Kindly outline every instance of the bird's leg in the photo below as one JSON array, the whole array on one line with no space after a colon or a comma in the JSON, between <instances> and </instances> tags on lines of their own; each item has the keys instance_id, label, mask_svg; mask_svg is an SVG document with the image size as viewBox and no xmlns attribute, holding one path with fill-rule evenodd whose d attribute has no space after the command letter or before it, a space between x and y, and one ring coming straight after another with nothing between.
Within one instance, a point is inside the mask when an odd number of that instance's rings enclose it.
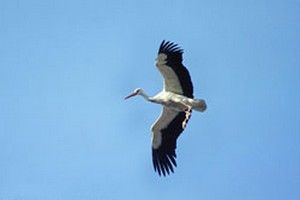
<instances>
[{"instance_id":1,"label":"bird's leg","mask_svg":"<svg viewBox=\"0 0 300 200\"><path fill-rule=\"evenodd\" d=\"M178 109L178 111L185 112L185 118L183 122L182 121L182 126L183 130L185 128L187 124L189 119L190 119L192 110L192 106L187 104L188 103L184 103L183 101L175 100L177 99L173 100L172 105L173 103L175 107L175 104Z\"/></svg>"},{"instance_id":2,"label":"bird's leg","mask_svg":"<svg viewBox=\"0 0 300 200\"><path fill-rule=\"evenodd\" d=\"M185 119L182 124L182 125L183 130L186 126L191 116L192 108L191 106L186 105L187 108L184 110L185 114Z\"/></svg>"},{"instance_id":3,"label":"bird's leg","mask_svg":"<svg viewBox=\"0 0 300 200\"><path fill-rule=\"evenodd\" d=\"M185 128L187 124L189 119L190 119L192 111L192 106L189 105L182 102L183 101L179 101L177 102L181 107L182 105L182 111L186 112L185 113L185 119L182 123L182 127L183 129Z\"/></svg>"},{"instance_id":4,"label":"bird's leg","mask_svg":"<svg viewBox=\"0 0 300 200\"><path fill-rule=\"evenodd\" d=\"M187 108L183 111L186 113L186 117L189 118L191 114L192 110L192 107L191 106L187 106Z\"/></svg>"}]
</instances>

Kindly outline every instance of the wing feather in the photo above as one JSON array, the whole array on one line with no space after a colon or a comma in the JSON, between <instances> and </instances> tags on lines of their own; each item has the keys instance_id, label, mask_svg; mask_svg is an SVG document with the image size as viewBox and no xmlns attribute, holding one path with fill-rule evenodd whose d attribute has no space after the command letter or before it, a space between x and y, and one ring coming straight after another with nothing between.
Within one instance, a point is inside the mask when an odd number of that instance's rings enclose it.
<instances>
[{"instance_id":1,"label":"wing feather","mask_svg":"<svg viewBox=\"0 0 300 200\"><path fill-rule=\"evenodd\" d=\"M164 79L164 87L165 91L168 91L183 95L188 97L193 98L193 85L188 71L182 63L182 58L183 50L176 44L172 42L163 40L159 48L157 60L156 65L158 68Z\"/></svg>"},{"instance_id":2,"label":"wing feather","mask_svg":"<svg viewBox=\"0 0 300 200\"><path fill-rule=\"evenodd\" d=\"M170 174L170 172L174 172L174 167L178 166L177 165L176 160L176 141L180 134L183 132L184 128L183 123L187 122L187 116L185 112L179 112L167 107L163 107L163 111L158 119L152 127L152 158L154 170L158 172L159 175L164 174L162 175Z\"/></svg>"}]
</instances>

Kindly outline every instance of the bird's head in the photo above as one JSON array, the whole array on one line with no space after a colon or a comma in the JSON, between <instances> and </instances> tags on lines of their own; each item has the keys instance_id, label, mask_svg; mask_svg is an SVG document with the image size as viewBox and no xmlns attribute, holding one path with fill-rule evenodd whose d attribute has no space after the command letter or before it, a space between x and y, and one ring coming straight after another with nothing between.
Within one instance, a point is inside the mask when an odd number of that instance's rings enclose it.
<instances>
[{"instance_id":1,"label":"bird's head","mask_svg":"<svg viewBox=\"0 0 300 200\"><path fill-rule=\"evenodd\" d=\"M136 89L130 94L124 98L125 100L135 96L140 95L144 92L143 91L141 88L138 88Z\"/></svg>"}]
</instances>

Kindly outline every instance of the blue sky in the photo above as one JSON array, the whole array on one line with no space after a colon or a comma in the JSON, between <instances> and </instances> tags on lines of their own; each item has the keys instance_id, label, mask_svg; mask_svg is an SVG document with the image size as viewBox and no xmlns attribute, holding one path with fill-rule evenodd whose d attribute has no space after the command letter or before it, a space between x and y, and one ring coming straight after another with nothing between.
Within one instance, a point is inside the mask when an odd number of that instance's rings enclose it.
<instances>
[{"instance_id":1,"label":"blue sky","mask_svg":"<svg viewBox=\"0 0 300 200\"><path fill-rule=\"evenodd\" d=\"M300 89L300 2L295 0L269 1L264 0L242 1L118 1L32 1L1 0L0 5L0 142L0 199L10 200L57 199L187 199L256 199L284 199L295 200L300 198ZM163 179L154 173L151 162L150 127L159 114L161 107L145 102L140 97L126 102L122 98L135 88L140 87L152 95L160 91L162 87L162 79L153 65L159 44L164 39L174 41L185 49L184 62L191 74L196 96L207 100L208 110L204 113L194 113L185 132L178 140L176 173Z\"/></svg>"}]
</instances>

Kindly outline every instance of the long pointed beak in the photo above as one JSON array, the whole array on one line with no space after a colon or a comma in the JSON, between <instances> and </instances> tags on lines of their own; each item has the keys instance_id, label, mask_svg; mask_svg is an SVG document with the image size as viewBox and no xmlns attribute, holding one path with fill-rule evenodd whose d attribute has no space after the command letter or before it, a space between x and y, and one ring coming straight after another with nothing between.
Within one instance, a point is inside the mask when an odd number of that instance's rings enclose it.
<instances>
[{"instance_id":1,"label":"long pointed beak","mask_svg":"<svg viewBox=\"0 0 300 200\"><path fill-rule=\"evenodd\" d=\"M137 95L138 94L134 92L130 94L123 99L125 100Z\"/></svg>"}]
</instances>

